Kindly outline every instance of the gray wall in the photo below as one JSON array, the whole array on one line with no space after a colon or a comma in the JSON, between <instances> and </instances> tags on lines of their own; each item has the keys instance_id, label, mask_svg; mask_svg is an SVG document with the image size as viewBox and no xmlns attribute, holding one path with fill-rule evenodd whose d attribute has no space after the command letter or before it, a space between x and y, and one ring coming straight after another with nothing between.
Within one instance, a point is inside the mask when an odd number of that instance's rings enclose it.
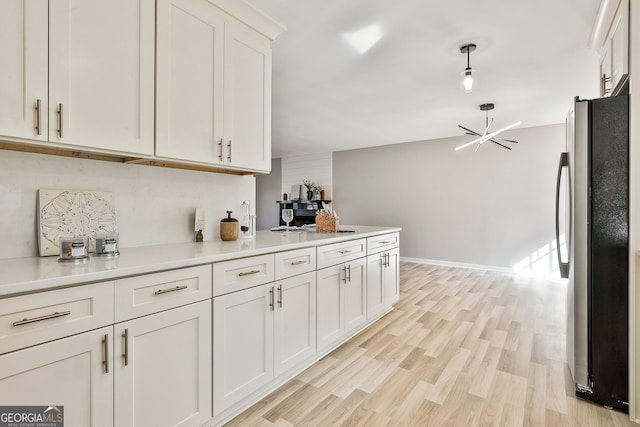
<instances>
[{"instance_id":1,"label":"gray wall","mask_svg":"<svg viewBox=\"0 0 640 427\"><path fill-rule=\"evenodd\" d=\"M476 154L473 147L458 151L453 149L471 138L466 136L345 151L333 153L334 209L339 213L341 224L401 226L401 257L510 268L519 263L553 263L552 257L543 253L555 237L554 211L555 207L555 182L559 154L565 147L565 125L552 125L504 132L501 136L521 141L509 151L490 143L484 144Z\"/></svg>"},{"instance_id":2,"label":"gray wall","mask_svg":"<svg viewBox=\"0 0 640 427\"><path fill-rule=\"evenodd\" d=\"M281 187L281 159L272 159L271 168L271 173L268 175L256 175L256 230L265 230L279 225L279 207L276 203L277 200L282 200Z\"/></svg>"}]
</instances>

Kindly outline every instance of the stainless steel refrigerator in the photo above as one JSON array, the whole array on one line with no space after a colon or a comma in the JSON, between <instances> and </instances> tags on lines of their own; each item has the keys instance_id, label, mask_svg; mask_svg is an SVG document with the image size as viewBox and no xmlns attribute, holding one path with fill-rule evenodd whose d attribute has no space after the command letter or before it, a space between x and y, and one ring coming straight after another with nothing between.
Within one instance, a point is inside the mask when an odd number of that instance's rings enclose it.
<instances>
[{"instance_id":1,"label":"stainless steel refrigerator","mask_svg":"<svg viewBox=\"0 0 640 427\"><path fill-rule=\"evenodd\" d=\"M556 197L556 236L559 265L562 277L569 278L567 301L567 357L577 396L628 413L628 267L629 257L628 240L629 174L629 106L628 95L614 97L586 100L576 99L567 119L567 151L561 154L558 170ZM562 230L567 238L565 255L560 251ZM566 204L561 201L562 193L566 194Z\"/></svg>"}]
</instances>

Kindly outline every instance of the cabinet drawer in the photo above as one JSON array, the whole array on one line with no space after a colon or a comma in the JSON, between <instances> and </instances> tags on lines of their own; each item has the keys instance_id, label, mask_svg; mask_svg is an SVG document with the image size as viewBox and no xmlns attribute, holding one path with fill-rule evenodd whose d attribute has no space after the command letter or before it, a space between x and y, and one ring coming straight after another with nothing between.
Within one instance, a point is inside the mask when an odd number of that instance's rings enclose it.
<instances>
[{"instance_id":1,"label":"cabinet drawer","mask_svg":"<svg viewBox=\"0 0 640 427\"><path fill-rule=\"evenodd\" d=\"M321 246L317 246L317 268L320 269L362 257L366 255L366 239L359 239L345 242Z\"/></svg>"},{"instance_id":2,"label":"cabinet drawer","mask_svg":"<svg viewBox=\"0 0 640 427\"><path fill-rule=\"evenodd\" d=\"M94 329L113 323L113 282L99 283L49 291L32 294L0 299L0 354Z\"/></svg>"},{"instance_id":3,"label":"cabinet drawer","mask_svg":"<svg viewBox=\"0 0 640 427\"><path fill-rule=\"evenodd\" d=\"M399 233L396 232L367 238L367 255L375 254L376 253L399 246Z\"/></svg>"},{"instance_id":4,"label":"cabinet drawer","mask_svg":"<svg viewBox=\"0 0 640 427\"><path fill-rule=\"evenodd\" d=\"M119 322L129 319L169 309L194 302L211 298L211 284L212 280L211 265L193 267L115 280L115 321Z\"/></svg>"},{"instance_id":5,"label":"cabinet drawer","mask_svg":"<svg viewBox=\"0 0 640 427\"><path fill-rule=\"evenodd\" d=\"M298 250L275 253L275 280L280 280L289 277L313 271L316 269L316 248L307 248Z\"/></svg>"},{"instance_id":6,"label":"cabinet drawer","mask_svg":"<svg viewBox=\"0 0 640 427\"><path fill-rule=\"evenodd\" d=\"M258 285L274 281L274 255L270 254L216 263L213 264L213 297L252 287Z\"/></svg>"}]
</instances>

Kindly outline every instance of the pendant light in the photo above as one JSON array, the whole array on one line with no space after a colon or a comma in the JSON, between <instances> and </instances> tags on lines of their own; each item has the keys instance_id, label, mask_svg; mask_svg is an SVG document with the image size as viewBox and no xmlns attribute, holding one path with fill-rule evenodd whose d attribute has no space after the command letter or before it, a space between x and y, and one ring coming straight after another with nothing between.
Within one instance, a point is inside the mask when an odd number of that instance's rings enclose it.
<instances>
[{"instance_id":1,"label":"pendant light","mask_svg":"<svg viewBox=\"0 0 640 427\"><path fill-rule=\"evenodd\" d=\"M476 50L476 45L471 43L470 44L466 44L460 47L460 52L467 55L467 66L464 71L462 83L465 93L471 93L473 89L474 80L473 75L473 70L470 66L470 53Z\"/></svg>"},{"instance_id":2,"label":"pendant light","mask_svg":"<svg viewBox=\"0 0 640 427\"><path fill-rule=\"evenodd\" d=\"M474 144L477 144L475 150L477 152L481 145L486 141L490 141L506 149L510 150L512 149L503 143L518 143L518 141L507 139L499 139L495 137L502 132L513 127L520 125L523 122L519 121L496 131L488 133L494 118L488 119L488 111L492 110L495 107L493 103L480 104L480 110L486 112L486 126L484 132L481 134L460 125L457 126L464 130L467 135L476 136L480 138L475 139L456 148L456 151L460 150Z\"/></svg>"}]
</instances>

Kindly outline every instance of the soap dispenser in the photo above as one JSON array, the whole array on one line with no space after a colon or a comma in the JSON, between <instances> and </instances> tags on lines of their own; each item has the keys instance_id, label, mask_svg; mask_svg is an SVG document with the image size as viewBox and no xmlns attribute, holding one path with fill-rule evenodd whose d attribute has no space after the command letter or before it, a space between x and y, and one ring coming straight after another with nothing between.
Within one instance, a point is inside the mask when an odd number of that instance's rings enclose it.
<instances>
[{"instance_id":1,"label":"soap dispenser","mask_svg":"<svg viewBox=\"0 0 640 427\"><path fill-rule=\"evenodd\" d=\"M240 229L242 233L241 236L244 238L249 238L253 237L253 216L251 215L250 202L249 200L244 200L240 207Z\"/></svg>"},{"instance_id":2,"label":"soap dispenser","mask_svg":"<svg viewBox=\"0 0 640 427\"><path fill-rule=\"evenodd\" d=\"M238 236L238 220L231 217L232 211L226 211L228 217L221 220L220 225L220 236L223 241L233 241L237 240Z\"/></svg>"}]
</instances>

